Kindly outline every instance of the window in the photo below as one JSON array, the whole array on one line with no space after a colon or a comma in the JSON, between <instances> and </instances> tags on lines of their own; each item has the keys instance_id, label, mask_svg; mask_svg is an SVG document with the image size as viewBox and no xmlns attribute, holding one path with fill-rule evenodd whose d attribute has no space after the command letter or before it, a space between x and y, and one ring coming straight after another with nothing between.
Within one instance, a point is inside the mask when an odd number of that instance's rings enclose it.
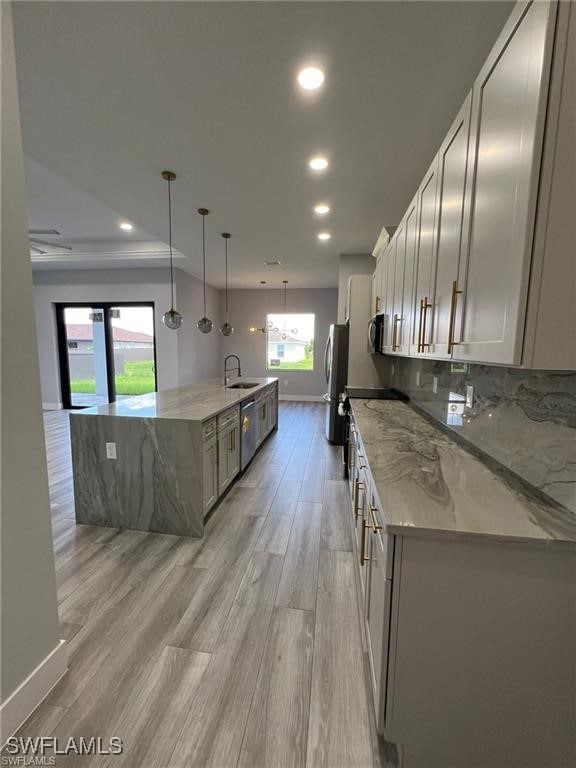
<instances>
[{"instance_id":1,"label":"window","mask_svg":"<svg viewBox=\"0 0 576 768\"><path fill-rule=\"evenodd\" d=\"M268 314L267 319L267 370L293 370L312 371L314 367L314 336L315 314Z\"/></svg>"}]
</instances>

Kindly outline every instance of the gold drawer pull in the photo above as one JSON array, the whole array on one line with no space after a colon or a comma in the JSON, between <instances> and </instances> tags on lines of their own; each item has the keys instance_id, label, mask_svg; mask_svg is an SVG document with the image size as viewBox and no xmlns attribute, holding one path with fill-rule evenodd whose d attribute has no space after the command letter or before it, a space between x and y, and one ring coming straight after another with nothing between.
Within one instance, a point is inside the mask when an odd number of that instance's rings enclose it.
<instances>
[{"instance_id":1,"label":"gold drawer pull","mask_svg":"<svg viewBox=\"0 0 576 768\"><path fill-rule=\"evenodd\" d=\"M382 525L378 524L375 514L375 512L378 510L372 505L369 506L370 516L372 520L372 524L371 526L372 528L374 533L377 531L382 529Z\"/></svg>"},{"instance_id":2,"label":"gold drawer pull","mask_svg":"<svg viewBox=\"0 0 576 768\"><path fill-rule=\"evenodd\" d=\"M364 484L356 478L355 482L354 501L354 513L357 518L360 514L359 509L359 494L360 490L364 490Z\"/></svg>"},{"instance_id":3,"label":"gold drawer pull","mask_svg":"<svg viewBox=\"0 0 576 768\"><path fill-rule=\"evenodd\" d=\"M360 545L360 565L363 566L367 562L374 559L366 556L366 552L365 539L366 528L371 527L364 519L362 522L361 538Z\"/></svg>"}]
</instances>

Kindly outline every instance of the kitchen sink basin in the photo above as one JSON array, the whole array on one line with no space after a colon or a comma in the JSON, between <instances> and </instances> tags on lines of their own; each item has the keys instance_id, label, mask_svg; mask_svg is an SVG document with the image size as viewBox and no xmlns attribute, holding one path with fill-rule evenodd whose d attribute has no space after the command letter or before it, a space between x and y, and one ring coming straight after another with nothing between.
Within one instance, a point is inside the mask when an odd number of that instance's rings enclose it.
<instances>
[{"instance_id":1,"label":"kitchen sink basin","mask_svg":"<svg viewBox=\"0 0 576 768\"><path fill-rule=\"evenodd\" d=\"M230 385L227 385L227 388L234 389L250 389L258 386L258 383L246 382L241 382Z\"/></svg>"}]
</instances>

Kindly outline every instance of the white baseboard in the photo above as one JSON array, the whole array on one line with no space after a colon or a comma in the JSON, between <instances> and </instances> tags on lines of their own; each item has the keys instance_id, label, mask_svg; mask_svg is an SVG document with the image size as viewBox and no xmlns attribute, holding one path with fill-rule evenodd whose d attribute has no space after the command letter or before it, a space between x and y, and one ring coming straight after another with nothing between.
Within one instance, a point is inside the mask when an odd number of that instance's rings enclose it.
<instances>
[{"instance_id":1,"label":"white baseboard","mask_svg":"<svg viewBox=\"0 0 576 768\"><path fill-rule=\"evenodd\" d=\"M323 402L323 398L322 395L285 395L279 394L279 401L291 401L314 402Z\"/></svg>"},{"instance_id":2,"label":"white baseboard","mask_svg":"<svg viewBox=\"0 0 576 768\"><path fill-rule=\"evenodd\" d=\"M42 409L45 410L62 410L63 406L62 403L56 403L42 402Z\"/></svg>"},{"instance_id":3,"label":"white baseboard","mask_svg":"<svg viewBox=\"0 0 576 768\"><path fill-rule=\"evenodd\" d=\"M46 697L51 690L67 671L67 655L64 640L60 640L58 644L20 685L0 707L0 747L4 745L7 741L28 718Z\"/></svg>"}]
</instances>

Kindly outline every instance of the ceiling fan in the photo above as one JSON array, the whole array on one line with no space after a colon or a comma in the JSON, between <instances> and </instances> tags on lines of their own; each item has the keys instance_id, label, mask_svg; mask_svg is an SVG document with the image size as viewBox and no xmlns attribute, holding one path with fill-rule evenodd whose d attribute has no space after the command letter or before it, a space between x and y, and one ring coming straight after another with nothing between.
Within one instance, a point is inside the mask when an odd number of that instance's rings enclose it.
<instances>
[{"instance_id":1,"label":"ceiling fan","mask_svg":"<svg viewBox=\"0 0 576 768\"><path fill-rule=\"evenodd\" d=\"M30 249L40 255L45 255L49 252L37 246L43 245L52 248L61 249L69 251L73 251L70 246L54 243L34 237L31 235L52 236L60 236L60 232L54 229L29 229L29 235Z\"/></svg>"}]
</instances>

